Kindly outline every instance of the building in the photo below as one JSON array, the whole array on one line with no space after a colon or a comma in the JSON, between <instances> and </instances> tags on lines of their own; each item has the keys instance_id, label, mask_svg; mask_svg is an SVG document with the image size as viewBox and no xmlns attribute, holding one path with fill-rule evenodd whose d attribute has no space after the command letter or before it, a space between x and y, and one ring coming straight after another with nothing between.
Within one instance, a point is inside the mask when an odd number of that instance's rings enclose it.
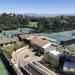
<instances>
[{"instance_id":1,"label":"building","mask_svg":"<svg viewBox=\"0 0 75 75\"><path fill-rule=\"evenodd\" d=\"M34 49L44 53L47 53L52 50L56 50L56 47L52 46L50 42L46 40L44 40L38 37L34 37L31 41L31 44Z\"/></svg>"},{"instance_id":2,"label":"building","mask_svg":"<svg viewBox=\"0 0 75 75\"><path fill-rule=\"evenodd\" d=\"M3 47L14 45L18 40L18 38L16 37L12 37L14 38L10 38L0 39L0 46Z\"/></svg>"},{"instance_id":3,"label":"building","mask_svg":"<svg viewBox=\"0 0 75 75\"><path fill-rule=\"evenodd\" d=\"M24 75L58 75L52 71L41 64L39 62L35 61L26 65L21 66L21 71L22 71Z\"/></svg>"},{"instance_id":4,"label":"building","mask_svg":"<svg viewBox=\"0 0 75 75\"><path fill-rule=\"evenodd\" d=\"M18 37L20 41L24 41L26 44L30 44L31 39L37 36L35 35L37 34L25 34L23 35L19 35Z\"/></svg>"},{"instance_id":5,"label":"building","mask_svg":"<svg viewBox=\"0 0 75 75\"><path fill-rule=\"evenodd\" d=\"M68 73L70 75L75 75L75 63L67 62L65 62L63 67L63 71L64 73Z\"/></svg>"},{"instance_id":6,"label":"building","mask_svg":"<svg viewBox=\"0 0 75 75\"><path fill-rule=\"evenodd\" d=\"M26 39L32 40L31 39L37 35L35 34L22 34L24 35L19 35L19 39L23 41Z\"/></svg>"},{"instance_id":7,"label":"building","mask_svg":"<svg viewBox=\"0 0 75 75\"><path fill-rule=\"evenodd\" d=\"M51 51L49 51L49 56L53 58L54 59L59 61L60 57L64 55L58 51L54 50Z\"/></svg>"},{"instance_id":8,"label":"building","mask_svg":"<svg viewBox=\"0 0 75 75\"><path fill-rule=\"evenodd\" d=\"M74 63L75 63L75 56L72 56L71 58L71 62Z\"/></svg>"}]
</instances>

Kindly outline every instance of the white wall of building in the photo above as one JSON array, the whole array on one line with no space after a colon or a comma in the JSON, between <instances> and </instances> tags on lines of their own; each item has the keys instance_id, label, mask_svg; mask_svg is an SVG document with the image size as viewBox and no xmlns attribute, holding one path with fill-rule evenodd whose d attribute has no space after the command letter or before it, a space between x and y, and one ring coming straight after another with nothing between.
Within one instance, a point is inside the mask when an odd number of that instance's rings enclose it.
<instances>
[{"instance_id":1,"label":"white wall of building","mask_svg":"<svg viewBox=\"0 0 75 75\"><path fill-rule=\"evenodd\" d=\"M62 56L62 53L58 52L60 51L53 50L51 51L49 51L49 56L57 60L59 60L60 56Z\"/></svg>"}]
</instances>

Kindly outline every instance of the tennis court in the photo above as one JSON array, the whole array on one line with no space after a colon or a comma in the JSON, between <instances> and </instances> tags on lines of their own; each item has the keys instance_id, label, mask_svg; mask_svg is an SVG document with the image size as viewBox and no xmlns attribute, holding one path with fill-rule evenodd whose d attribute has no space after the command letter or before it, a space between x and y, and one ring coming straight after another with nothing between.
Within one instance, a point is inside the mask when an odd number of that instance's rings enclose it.
<instances>
[{"instance_id":1,"label":"tennis court","mask_svg":"<svg viewBox=\"0 0 75 75\"><path fill-rule=\"evenodd\" d=\"M9 74L5 66L4 65L2 60L0 56L0 75L9 75Z\"/></svg>"},{"instance_id":2,"label":"tennis court","mask_svg":"<svg viewBox=\"0 0 75 75\"><path fill-rule=\"evenodd\" d=\"M43 36L49 38L48 40L53 39L58 43L62 42L60 41L65 41L63 42L75 39L75 30L73 31L69 31L56 33L50 33L52 34L48 33L50 34L46 33L40 33L39 36Z\"/></svg>"},{"instance_id":3,"label":"tennis court","mask_svg":"<svg viewBox=\"0 0 75 75\"><path fill-rule=\"evenodd\" d=\"M28 33L34 29L28 28L19 28L20 32L24 33Z\"/></svg>"},{"instance_id":4,"label":"tennis court","mask_svg":"<svg viewBox=\"0 0 75 75\"><path fill-rule=\"evenodd\" d=\"M5 33L12 36L15 35L21 34L21 32L17 30L13 30L9 31L5 31Z\"/></svg>"}]
</instances>

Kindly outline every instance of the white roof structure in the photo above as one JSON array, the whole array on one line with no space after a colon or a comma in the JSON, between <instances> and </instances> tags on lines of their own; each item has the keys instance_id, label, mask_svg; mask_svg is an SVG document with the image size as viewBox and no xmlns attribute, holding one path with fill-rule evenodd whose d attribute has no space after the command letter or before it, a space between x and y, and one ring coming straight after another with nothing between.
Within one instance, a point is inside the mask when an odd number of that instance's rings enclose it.
<instances>
[{"instance_id":1,"label":"white roof structure","mask_svg":"<svg viewBox=\"0 0 75 75\"><path fill-rule=\"evenodd\" d=\"M53 58L59 60L59 57L63 54L58 51L54 50L51 51L49 51L49 55Z\"/></svg>"},{"instance_id":2,"label":"white roof structure","mask_svg":"<svg viewBox=\"0 0 75 75\"><path fill-rule=\"evenodd\" d=\"M50 52L50 53L56 56L59 56L61 53L59 51L53 50L51 51Z\"/></svg>"},{"instance_id":3,"label":"white roof structure","mask_svg":"<svg viewBox=\"0 0 75 75\"><path fill-rule=\"evenodd\" d=\"M35 37L33 36L31 36L25 39L31 40Z\"/></svg>"},{"instance_id":4,"label":"white roof structure","mask_svg":"<svg viewBox=\"0 0 75 75\"><path fill-rule=\"evenodd\" d=\"M45 48L44 49L50 46L52 45L49 43L48 43L41 48Z\"/></svg>"}]
</instances>

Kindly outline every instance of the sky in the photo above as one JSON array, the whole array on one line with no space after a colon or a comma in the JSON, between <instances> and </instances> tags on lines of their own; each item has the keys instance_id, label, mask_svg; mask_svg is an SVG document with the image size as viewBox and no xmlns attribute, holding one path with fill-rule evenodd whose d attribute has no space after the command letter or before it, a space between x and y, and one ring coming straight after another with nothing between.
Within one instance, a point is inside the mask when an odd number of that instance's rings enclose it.
<instances>
[{"instance_id":1,"label":"sky","mask_svg":"<svg viewBox=\"0 0 75 75\"><path fill-rule=\"evenodd\" d=\"M75 14L75 0L0 0L0 13L5 13L3 12L10 13L12 12L13 13L20 13L21 14L30 13L45 14Z\"/></svg>"}]
</instances>

